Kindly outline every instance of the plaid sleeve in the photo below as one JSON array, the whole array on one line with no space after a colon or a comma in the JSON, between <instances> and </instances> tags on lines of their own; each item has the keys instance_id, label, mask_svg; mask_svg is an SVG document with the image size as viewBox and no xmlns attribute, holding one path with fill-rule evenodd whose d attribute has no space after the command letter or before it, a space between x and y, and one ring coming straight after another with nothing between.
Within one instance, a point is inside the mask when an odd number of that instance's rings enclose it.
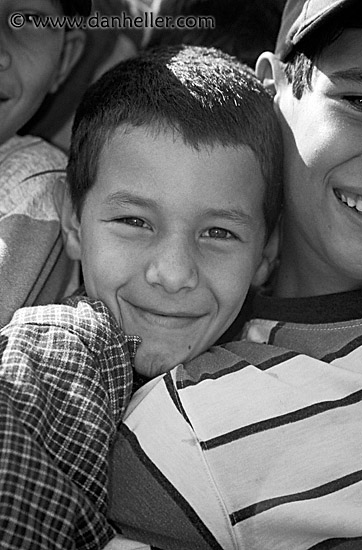
<instances>
[{"instance_id":1,"label":"plaid sleeve","mask_svg":"<svg viewBox=\"0 0 362 550\"><path fill-rule=\"evenodd\" d=\"M60 470L27 430L19 419L9 399L1 391L0 416L0 519L1 549L6 550L59 550L76 549L99 550L113 537L113 532L103 516L83 493Z\"/></svg>"},{"instance_id":2,"label":"plaid sleeve","mask_svg":"<svg viewBox=\"0 0 362 550\"><path fill-rule=\"evenodd\" d=\"M0 531L2 535L2 548L87 548L102 548L113 533L103 517L107 503L107 457L111 441L131 395L132 371L126 338L104 305L82 297L68 300L67 305L54 305L18 310L11 323L0 332L0 404L1 408L0 445L0 490L1 494L0 515ZM9 541L5 547L4 536Z\"/></svg>"}]
</instances>

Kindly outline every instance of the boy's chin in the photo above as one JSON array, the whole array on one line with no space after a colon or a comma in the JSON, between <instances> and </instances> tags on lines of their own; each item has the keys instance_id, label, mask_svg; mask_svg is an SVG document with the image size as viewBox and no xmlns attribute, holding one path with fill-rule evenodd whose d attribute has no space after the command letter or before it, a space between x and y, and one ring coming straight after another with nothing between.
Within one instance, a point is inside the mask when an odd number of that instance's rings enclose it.
<instances>
[{"instance_id":1,"label":"boy's chin","mask_svg":"<svg viewBox=\"0 0 362 550\"><path fill-rule=\"evenodd\" d=\"M151 350L146 347L142 348L142 343L137 351L134 362L136 372L141 375L150 379L167 372L179 364L191 360L195 355L190 350L186 350L184 354L181 352L177 353L170 350Z\"/></svg>"}]
</instances>

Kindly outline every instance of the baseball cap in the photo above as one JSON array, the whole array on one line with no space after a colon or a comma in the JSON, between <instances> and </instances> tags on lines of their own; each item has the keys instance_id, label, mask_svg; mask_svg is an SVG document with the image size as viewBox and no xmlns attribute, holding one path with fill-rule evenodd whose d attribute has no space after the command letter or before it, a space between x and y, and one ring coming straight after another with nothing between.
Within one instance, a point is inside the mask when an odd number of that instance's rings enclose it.
<instances>
[{"instance_id":1,"label":"baseball cap","mask_svg":"<svg viewBox=\"0 0 362 550\"><path fill-rule=\"evenodd\" d=\"M91 13L92 7L92 0L61 0L61 4L63 8L65 14L70 16L78 14L83 16L87 16Z\"/></svg>"},{"instance_id":2,"label":"baseball cap","mask_svg":"<svg viewBox=\"0 0 362 550\"><path fill-rule=\"evenodd\" d=\"M283 62L297 45L308 36L310 36L322 26L329 18L338 16L346 7L356 2L353 0L287 0L283 13L281 25L278 35L275 52Z\"/></svg>"}]
</instances>

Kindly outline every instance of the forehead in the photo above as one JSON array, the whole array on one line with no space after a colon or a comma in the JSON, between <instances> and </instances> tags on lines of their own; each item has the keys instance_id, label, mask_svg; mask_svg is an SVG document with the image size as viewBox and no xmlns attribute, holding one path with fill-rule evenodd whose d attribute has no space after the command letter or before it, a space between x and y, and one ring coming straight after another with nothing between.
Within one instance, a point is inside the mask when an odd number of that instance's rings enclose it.
<instances>
[{"instance_id":1,"label":"forehead","mask_svg":"<svg viewBox=\"0 0 362 550\"><path fill-rule=\"evenodd\" d=\"M354 28L352 29L347 29L330 45L323 51L316 63L316 68L328 76L338 78L355 79L362 78L362 28Z\"/></svg>"},{"instance_id":2,"label":"forehead","mask_svg":"<svg viewBox=\"0 0 362 550\"><path fill-rule=\"evenodd\" d=\"M219 207L221 202L225 207L237 201L252 212L260 207L264 194L264 181L256 155L247 146L227 147L218 144L212 147L200 146L198 150L184 143L181 137L170 130L155 133L144 128L133 129L129 132L118 128L111 138L106 141L99 158L97 178L94 187L104 200L119 190L129 190L159 203L163 207L172 209L182 204L191 210Z\"/></svg>"},{"instance_id":3,"label":"forehead","mask_svg":"<svg viewBox=\"0 0 362 550\"><path fill-rule=\"evenodd\" d=\"M220 144L208 145L200 144L197 148L185 142L177 130L167 129L156 129L148 127L121 127L117 128L105 143L101 151L99 163L105 169L109 168L122 172L125 168L130 171L142 171L147 178L147 173L155 172L159 174L174 173L179 169L183 168L185 173L190 166L200 176L210 176L210 166L215 163L215 158L230 160L219 165L218 175L228 175L238 180L243 173L249 174L259 163L253 151L247 146L224 146Z\"/></svg>"}]
</instances>

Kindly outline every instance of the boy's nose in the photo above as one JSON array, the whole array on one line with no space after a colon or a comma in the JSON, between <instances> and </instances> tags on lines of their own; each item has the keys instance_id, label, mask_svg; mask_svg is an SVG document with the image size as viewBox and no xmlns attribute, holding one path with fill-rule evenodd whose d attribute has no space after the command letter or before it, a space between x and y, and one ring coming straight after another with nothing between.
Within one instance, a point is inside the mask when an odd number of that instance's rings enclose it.
<instances>
[{"instance_id":1,"label":"boy's nose","mask_svg":"<svg viewBox=\"0 0 362 550\"><path fill-rule=\"evenodd\" d=\"M153 251L152 256L146 268L146 279L149 284L154 285L160 285L167 293L176 293L183 289L187 289L191 290L197 287L199 279L198 268L191 251L190 247L185 243L181 243L176 240L171 240Z\"/></svg>"}]
</instances>

